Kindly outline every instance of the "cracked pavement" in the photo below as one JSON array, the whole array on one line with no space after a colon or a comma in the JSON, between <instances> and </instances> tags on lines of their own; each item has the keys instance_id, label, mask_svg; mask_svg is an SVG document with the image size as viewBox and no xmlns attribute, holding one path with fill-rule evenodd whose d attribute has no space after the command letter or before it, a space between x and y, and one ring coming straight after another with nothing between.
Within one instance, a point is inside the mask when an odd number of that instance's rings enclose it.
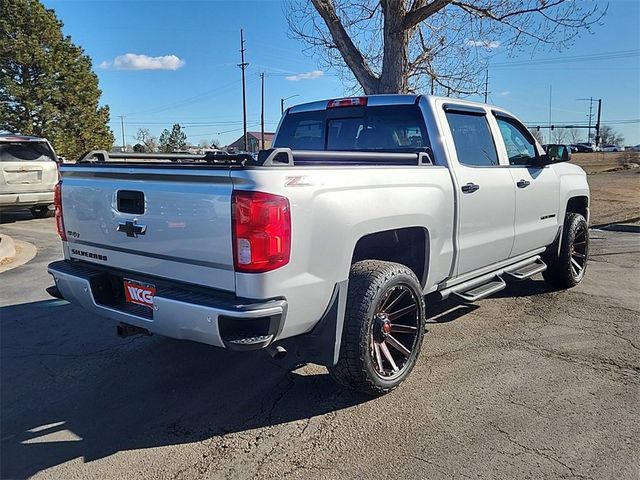
<instances>
[{"instance_id":1,"label":"cracked pavement","mask_svg":"<svg viewBox=\"0 0 640 480\"><path fill-rule=\"evenodd\" d=\"M421 356L410 379L396 391L376 400L339 389L320 366L304 366L291 372L262 352L245 353L227 352L207 346L157 337L116 338L114 322L92 317L65 302L48 298L43 289L52 284L45 265L61 256L53 219L31 220L18 216L15 222L1 224L0 231L37 245L39 253L30 263L1 275L0 287L0 388L1 412L0 477L5 478L80 479L128 479L291 478L295 479L372 478L538 478L637 479L640 475L640 296L640 234L592 231L591 262L584 283L571 291L550 291L539 276L511 287L475 305L428 304L430 321Z\"/></svg>"}]
</instances>

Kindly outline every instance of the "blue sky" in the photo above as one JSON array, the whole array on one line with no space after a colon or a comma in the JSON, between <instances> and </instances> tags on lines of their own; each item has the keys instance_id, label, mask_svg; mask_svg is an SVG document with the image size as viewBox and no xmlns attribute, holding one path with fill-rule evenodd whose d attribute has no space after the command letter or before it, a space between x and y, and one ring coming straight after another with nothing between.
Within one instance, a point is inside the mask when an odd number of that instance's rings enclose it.
<instances>
[{"instance_id":1,"label":"blue sky","mask_svg":"<svg viewBox=\"0 0 640 480\"><path fill-rule=\"evenodd\" d=\"M304 45L288 37L282 2L276 0L250 1L157 1L43 0L46 7L54 9L65 25L63 30L92 57L103 93L102 102L111 108L111 126L119 144L121 140L119 115L124 115L126 142L135 143L132 136L139 127L149 128L155 136L176 122L184 125L190 142L196 144L202 139L218 139L226 145L242 135L242 113L239 59L239 29L245 30L247 71L247 103L249 130L260 130L260 72L266 72L265 122L267 131L274 131L280 116L280 98L295 95L287 104L344 96L347 89L331 71L322 71L316 60L304 51ZM490 101L511 110L528 124L547 123L549 118L549 88L552 84L552 123L587 123L588 103L577 98L603 98L602 124L608 124L623 134L627 145L640 144L640 123L618 123L623 120L640 120L640 2L636 0L611 0L603 26L595 26L593 34L585 34L567 51L531 55L526 53L508 59L499 47L491 63L503 65L490 68ZM572 60L577 56L630 50L637 52L622 58L584 62ZM151 70L117 69L124 66L169 68ZM567 62L538 63L542 60L562 58ZM145 57L120 57L127 54L164 58L150 60ZM302 73L311 78L295 80Z\"/></svg>"}]
</instances>

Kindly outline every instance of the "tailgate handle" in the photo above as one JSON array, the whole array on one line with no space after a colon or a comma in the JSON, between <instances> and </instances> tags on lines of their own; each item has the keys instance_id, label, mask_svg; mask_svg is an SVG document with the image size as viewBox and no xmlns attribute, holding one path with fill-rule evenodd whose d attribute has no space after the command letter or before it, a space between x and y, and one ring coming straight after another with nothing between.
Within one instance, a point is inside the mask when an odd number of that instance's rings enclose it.
<instances>
[{"instance_id":1,"label":"tailgate handle","mask_svg":"<svg viewBox=\"0 0 640 480\"><path fill-rule=\"evenodd\" d=\"M144 193L140 191L120 190L117 193L117 210L122 213L139 214L144 214L145 206Z\"/></svg>"}]
</instances>

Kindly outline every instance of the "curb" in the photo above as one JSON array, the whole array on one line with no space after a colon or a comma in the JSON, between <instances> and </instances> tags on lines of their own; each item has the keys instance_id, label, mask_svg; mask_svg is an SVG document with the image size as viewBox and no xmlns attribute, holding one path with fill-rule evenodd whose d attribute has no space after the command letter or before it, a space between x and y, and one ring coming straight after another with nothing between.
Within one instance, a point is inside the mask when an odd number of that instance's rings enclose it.
<instances>
[{"instance_id":1,"label":"curb","mask_svg":"<svg viewBox=\"0 0 640 480\"><path fill-rule=\"evenodd\" d=\"M640 233L640 225L622 224L611 224L600 227L601 230L620 232L635 233Z\"/></svg>"},{"instance_id":2,"label":"curb","mask_svg":"<svg viewBox=\"0 0 640 480\"><path fill-rule=\"evenodd\" d=\"M0 234L0 262L4 261L14 256L16 253L14 241L9 235Z\"/></svg>"},{"instance_id":3,"label":"curb","mask_svg":"<svg viewBox=\"0 0 640 480\"><path fill-rule=\"evenodd\" d=\"M24 265L35 257L37 252L37 248L33 244L19 240L13 240L15 248L15 255L4 259L0 263L0 274L18 267Z\"/></svg>"}]
</instances>

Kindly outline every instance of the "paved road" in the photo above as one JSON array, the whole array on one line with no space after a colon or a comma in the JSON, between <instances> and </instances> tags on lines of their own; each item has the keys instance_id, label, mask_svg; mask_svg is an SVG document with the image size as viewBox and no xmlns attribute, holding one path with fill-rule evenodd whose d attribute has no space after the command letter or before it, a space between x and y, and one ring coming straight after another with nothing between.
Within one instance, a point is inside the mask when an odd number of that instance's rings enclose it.
<instances>
[{"instance_id":1,"label":"paved road","mask_svg":"<svg viewBox=\"0 0 640 480\"><path fill-rule=\"evenodd\" d=\"M35 244L40 252L30 263L1 275L1 478L101 479L156 478L188 479L205 478L533 478L638 479L640 440L639 235L593 231L591 264L584 283L571 291L551 292L539 278L519 284L473 307L449 305L431 308L431 321L421 357L410 379L396 392L374 400L336 388L322 368L308 366L289 373L263 353L235 354L196 344L157 337L120 340L115 335L115 325L58 300L48 299L43 289L50 284L45 265L61 255L52 220L22 220L0 225L0 231Z\"/></svg>"}]
</instances>

